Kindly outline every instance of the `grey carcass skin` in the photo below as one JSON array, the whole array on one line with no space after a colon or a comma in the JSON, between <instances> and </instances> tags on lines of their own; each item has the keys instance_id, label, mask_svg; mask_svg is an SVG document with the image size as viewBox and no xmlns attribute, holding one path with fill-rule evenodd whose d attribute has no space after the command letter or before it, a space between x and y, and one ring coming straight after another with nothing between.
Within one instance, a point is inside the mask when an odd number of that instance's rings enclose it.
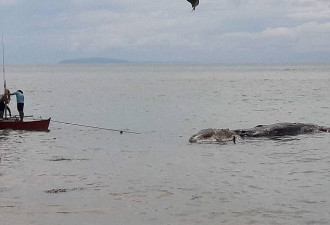
<instances>
[{"instance_id":1,"label":"grey carcass skin","mask_svg":"<svg viewBox=\"0 0 330 225\"><path fill-rule=\"evenodd\" d=\"M288 135L294 135L310 133L325 132L330 132L330 127L319 126L314 124L296 123L276 123L269 125L259 125L253 128L245 129L238 129L234 130L224 129L205 129L192 136L189 140L190 143L203 142L215 142L234 141L234 142L238 139L246 138L263 137L283 136Z\"/></svg>"}]
</instances>

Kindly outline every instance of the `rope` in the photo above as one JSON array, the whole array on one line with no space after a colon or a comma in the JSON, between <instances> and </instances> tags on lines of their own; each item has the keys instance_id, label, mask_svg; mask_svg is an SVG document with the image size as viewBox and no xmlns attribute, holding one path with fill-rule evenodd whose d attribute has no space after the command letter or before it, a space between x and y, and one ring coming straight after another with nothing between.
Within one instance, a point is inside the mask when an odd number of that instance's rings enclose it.
<instances>
[{"instance_id":1,"label":"rope","mask_svg":"<svg viewBox=\"0 0 330 225\"><path fill-rule=\"evenodd\" d=\"M101 127L86 125L73 123L61 121L52 120L52 122L54 122L62 124L77 126L83 127L96 129L103 130L114 131L122 133L120 134L125 133L138 134L142 134L142 133L130 131L119 130L115 129Z\"/></svg>"}]
</instances>

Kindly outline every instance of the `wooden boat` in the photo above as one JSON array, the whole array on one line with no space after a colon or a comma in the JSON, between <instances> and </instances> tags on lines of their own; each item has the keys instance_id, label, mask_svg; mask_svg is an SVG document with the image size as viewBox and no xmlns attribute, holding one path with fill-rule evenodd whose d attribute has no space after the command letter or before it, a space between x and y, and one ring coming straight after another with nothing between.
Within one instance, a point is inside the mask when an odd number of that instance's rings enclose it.
<instances>
[{"instance_id":1,"label":"wooden boat","mask_svg":"<svg viewBox=\"0 0 330 225\"><path fill-rule=\"evenodd\" d=\"M5 113L4 118L0 119L0 130L9 130L7 129L16 130L39 131L48 131L49 124L50 122L50 118L48 119L33 119L21 121L18 117L7 117L7 104L9 103L10 99L7 101L9 99L3 101L5 105L4 112ZM4 96L8 95L8 91L9 91L6 87L5 65L5 61L4 46L3 35L2 37L2 67L4 83ZM26 118L31 116L27 116L23 118Z\"/></svg>"},{"instance_id":2,"label":"wooden boat","mask_svg":"<svg viewBox=\"0 0 330 225\"><path fill-rule=\"evenodd\" d=\"M17 130L36 131L49 131L49 127L50 121L51 118L47 119L39 119L27 120L22 122L17 118L7 118L9 119L4 119L0 120L0 130L8 130L6 129Z\"/></svg>"}]
</instances>

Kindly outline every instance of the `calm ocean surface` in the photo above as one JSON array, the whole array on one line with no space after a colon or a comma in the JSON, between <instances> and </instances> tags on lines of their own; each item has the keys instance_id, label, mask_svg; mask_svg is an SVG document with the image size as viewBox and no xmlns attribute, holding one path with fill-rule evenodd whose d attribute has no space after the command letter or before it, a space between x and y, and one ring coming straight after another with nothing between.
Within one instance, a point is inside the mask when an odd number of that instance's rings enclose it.
<instances>
[{"instance_id":1,"label":"calm ocean surface","mask_svg":"<svg viewBox=\"0 0 330 225\"><path fill-rule=\"evenodd\" d=\"M129 131L142 132L140 135L106 131L51 122L49 132L0 131L0 225L24 225L28 224L47 225L140 225L167 224L171 225L192 224L226 224L230 225L253 224L263 225L275 224L330 224L330 134L315 134L273 139L244 140L236 144L191 144L187 142L191 135L204 128L246 128L278 122L303 122L330 126L330 64L286 65L186 65L152 64L148 65L112 64L98 65L8 66L6 70L7 85L12 91L23 89L25 96L25 114L61 121ZM10 106L16 112L15 97Z\"/></svg>"}]
</instances>

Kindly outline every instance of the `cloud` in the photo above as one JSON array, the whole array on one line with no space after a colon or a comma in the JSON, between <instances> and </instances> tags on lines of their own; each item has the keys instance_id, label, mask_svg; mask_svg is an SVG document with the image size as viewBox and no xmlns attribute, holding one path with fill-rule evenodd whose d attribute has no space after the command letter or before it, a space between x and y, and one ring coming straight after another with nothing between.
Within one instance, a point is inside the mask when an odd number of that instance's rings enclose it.
<instances>
[{"instance_id":1,"label":"cloud","mask_svg":"<svg viewBox=\"0 0 330 225\"><path fill-rule=\"evenodd\" d=\"M12 5L17 3L17 0L0 0L0 6L3 5L3 6L8 5Z\"/></svg>"},{"instance_id":2,"label":"cloud","mask_svg":"<svg viewBox=\"0 0 330 225\"><path fill-rule=\"evenodd\" d=\"M330 17L330 3L329 1L317 0L289 0L284 3L286 9L287 7L288 11L288 15L286 16L299 20L310 20L317 19L315 20L324 19L329 19Z\"/></svg>"},{"instance_id":3,"label":"cloud","mask_svg":"<svg viewBox=\"0 0 330 225\"><path fill-rule=\"evenodd\" d=\"M193 13L190 5L187 1L181 0L159 5L159 1L147 0L134 1L130 0L102 0L98 1L82 0L58 1L35 0L33 5L25 1L19 2L8 10L0 9L0 22L6 34L10 36L6 42L13 51L22 58L27 58L23 53L33 50L36 59L40 55L49 57L40 57L39 61L46 60L60 60L67 57L83 57L96 56L128 58L134 60L150 61L197 60L204 61L241 60L268 60L264 56L277 52L277 59L281 60L283 55L297 59L300 53L312 52L330 55L328 40L329 34L329 20L330 2L321 0L224 0L220 1L208 0L203 0ZM15 1L0 0L1 4Z\"/></svg>"},{"instance_id":4,"label":"cloud","mask_svg":"<svg viewBox=\"0 0 330 225\"><path fill-rule=\"evenodd\" d=\"M287 27L267 28L259 32L242 32L226 33L216 36L210 45L211 46L217 46L218 55L216 51L214 53L214 57L221 58L222 53L230 54L234 57L239 58L246 57L246 61L260 61L270 59L276 61L283 61L283 59L287 60L287 57L292 57L291 61L299 61L299 55L306 55L309 53L327 53L329 56L330 48L330 43L327 39L330 35L330 23L321 23L311 22L293 27ZM313 62L313 57L309 59ZM277 58L270 57L275 55Z\"/></svg>"},{"instance_id":5,"label":"cloud","mask_svg":"<svg viewBox=\"0 0 330 225\"><path fill-rule=\"evenodd\" d=\"M299 12L289 15L291 17L297 19L305 19L303 20L312 19L330 19L330 10L320 10L318 11L307 11Z\"/></svg>"}]
</instances>

